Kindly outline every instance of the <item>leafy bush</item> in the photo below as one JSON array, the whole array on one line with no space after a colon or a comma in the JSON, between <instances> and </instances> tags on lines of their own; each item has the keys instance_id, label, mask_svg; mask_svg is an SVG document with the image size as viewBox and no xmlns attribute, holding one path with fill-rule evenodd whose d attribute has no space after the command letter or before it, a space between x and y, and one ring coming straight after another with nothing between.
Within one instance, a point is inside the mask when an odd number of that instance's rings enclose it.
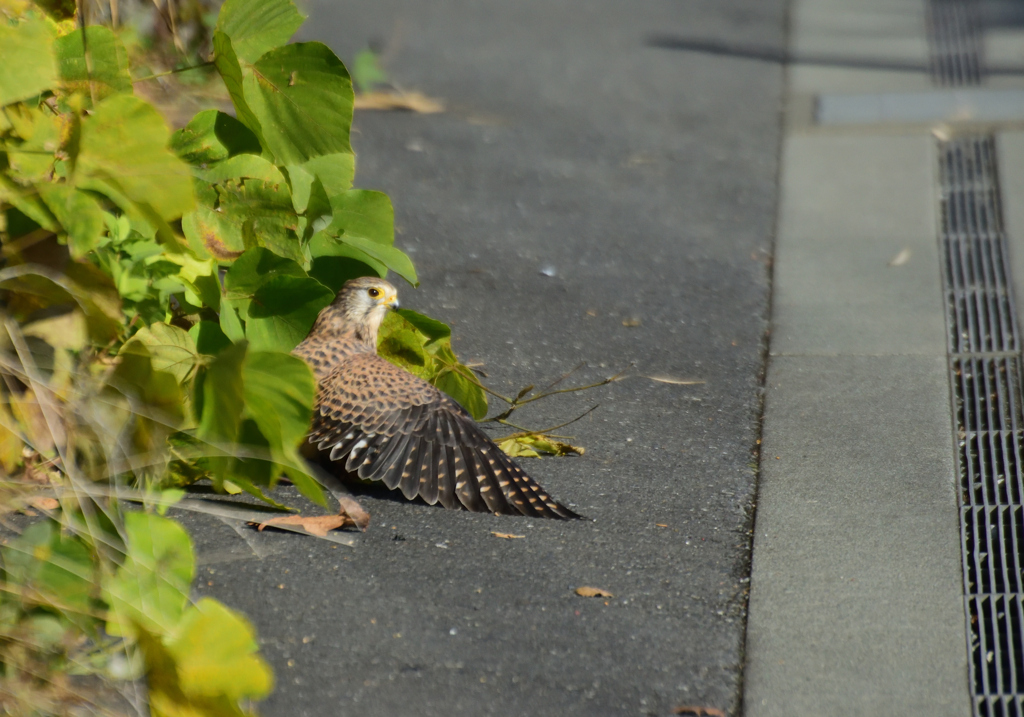
<instances>
[{"instance_id":1,"label":"leafy bush","mask_svg":"<svg viewBox=\"0 0 1024 717\"><path fill-rule=\"evenodd\" d=\"M297 453L310 419L316 384L307 365L289 354L347 278L391 271L416 285L415 268L393 244L393 210L386 194L351 188L356 164L348 139L354 98L349 73L332 51L320 43L285 44L304 19L289 0L226 0L213 31L213 64L234 103L235 116L206 109L173 134L157 110L134 95L130 62L117 32L103 26L78 27L66 4L0 0L0 38L5 70L0 75L0 375L0 466L6 475L0 496L10 509L49 489L58 500L41 504L49 519L31 526L3 549L3 584L0 593L0 662L3 706L16 712L5 700L34 694L34 710L58 711L52 670L113 678L147 677L149 705L155 715L242 715L244 702L268 694L271 678L244 619L213 600L188 603L195 562L188 536L178 524L152 511L173 502L179 487L208 477L217 489L243 490L272 502L267 493L284 474L310 499L325 505L324 494ZM488 409L484 392L451 350L449 327L412 311L391 315L381 334L381 354L443 388L481 419ZM125 498L143 501L148 512L124 512Z\"/></svg>"}]
</instances>

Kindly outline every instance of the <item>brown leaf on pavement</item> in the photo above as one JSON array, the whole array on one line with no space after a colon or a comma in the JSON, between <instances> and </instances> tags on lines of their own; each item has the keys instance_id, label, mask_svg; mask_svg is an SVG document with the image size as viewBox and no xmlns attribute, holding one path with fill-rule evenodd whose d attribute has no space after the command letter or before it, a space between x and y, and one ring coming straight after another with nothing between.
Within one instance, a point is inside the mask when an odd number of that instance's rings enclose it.
<instances>
[{"instance_id":1,"label":"brown leaf on pavement","mask_svg":"<svg viewBox=\"0 0 1024 717\"><path fill-rule=\"evenodd\" d=\"M525 535L517 535L506 533L491 531L491 534L499 538L508 539L522 539L526 537Z\"/></svg>"},{"instance_id":2,"label":"brown leaf on pavement","mask_svg":"<svg viewBox=\"0 0 1024 717\"><path fill-rule=\"evenodd\" d=\"M727 717L723 711L716 708L696 706L680 706L673 709L672 714L677 715L687 715L690 717Z\"/></svg>"},{"instance_id":3,"label":"brown leaf on pavement","mask_svg":"<svg viewBox=\"0 0 1024 717\"><path fill-rule=\"evenodd\" d=\"M370 520L370 516L355 499L344 495L336 495L337 500L339 501L341 513L346 516L351 520L353 525L363 531L367 530Z\"/></svg>"},{"instance_id":4,"label":"brown leaf on pavement","mask_svg":"<svg viewBox=\"0 0 1024 717\"><path fill-rule=\"evenodd\" d=\"M579 587L575 590L577 595L584 597L595 597L610 598L615 596L613 594L603 589L587 586Z\"/></svg>"},{"instance_id":5,"label":"brown leaf on pavement","mask_svg":"<svg viewBox=\"0 0 1024 717\"><path fill-rule=\"evenodd\" d=\"M330 530L342 528L350 525L356 527L361 531L365 531L370 521L370 516L357 501L350 497L343 495L337 495L341 511L337 514L312 516L290 515L273 518L258 524L258 530L262 531L265 527L295 526L312 535L319 537L325 537Z\"/></svg>"},{"instance_id":6,"label":"brown leaf on pavement","mask_svg":"<svg viewBox=\"0 0 1024 717\"><path fill-rule=\"evenodd\" d=\"M56 509L61 505L57 499L50 497L34 496L28 499L29 504L36 508L43 510L54 510Z\"/></svg>"},{"instance_id":7,"label":"brown leaf on pavement","mask_svg":"<svg viewBox=\"0 0 1024 717\"><path fill-rule=\"evenodd\" d=\"M382 92L376 91L357 94L354 99L354 108L358 110L378 110L382 111L397 110L403 110L426 114L443 112L445 108L441 101L431 98L419 92Z\"/></svg>"},{"instance_id":8,"label":"brown leaf on pavement","mask_svg":"<svg viewBox=\"0 0 1024 717\"><path fill-rule=\"evenodd\" d=\"M345 515L329 515L311 516L291 515L274 518L259 524L258 530L262 531L267 525L273 527L283 525L296 526L315 536L324 537L330 530L342 527L350 520Z\"/></svg>"}]
</instances>

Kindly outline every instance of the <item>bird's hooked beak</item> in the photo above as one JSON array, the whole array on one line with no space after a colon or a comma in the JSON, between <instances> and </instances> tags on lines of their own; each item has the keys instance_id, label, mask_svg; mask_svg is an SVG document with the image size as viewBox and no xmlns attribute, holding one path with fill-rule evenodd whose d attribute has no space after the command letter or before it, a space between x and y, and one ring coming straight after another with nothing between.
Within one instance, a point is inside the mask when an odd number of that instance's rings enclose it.
<instances>
[{"instance_id":1,"label":"bird's hooked beak","mask_svg":"<svg viewBox=\"0 0 1024 717\"><path fill-rule=\"evenodd\" d=\"M400 308L400 303L396 292L385 298L384 305L388 308L394 310Z\"/></svg>"}]
</instances>

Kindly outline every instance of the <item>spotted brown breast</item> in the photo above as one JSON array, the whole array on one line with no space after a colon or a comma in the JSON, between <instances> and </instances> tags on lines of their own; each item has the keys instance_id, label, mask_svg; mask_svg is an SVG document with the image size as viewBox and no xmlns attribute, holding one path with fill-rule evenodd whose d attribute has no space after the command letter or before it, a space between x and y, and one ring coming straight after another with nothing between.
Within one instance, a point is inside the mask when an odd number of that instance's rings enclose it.
<instances>
[{"instance_id":1,"label":"spotted brown breast","mask_svg":"<svg viewBox=\"0 0 1024 717\"><path fill-rule=\"evenodd\" d=\"M309 441L335 461L344 460L345 469L364 479L383 481L390 489L398 488L408 500L418 496L429 504L440 503L448 509L461 505L472 511L554 518L576 518L580 516L555 500L499 449L458 403L425 381L370 352L356 352L340 358L336 354L329 369L323 373L317 358L304 346L300 354L314 365L320 380L318 404Z\"/></svg>"}]
</instances>

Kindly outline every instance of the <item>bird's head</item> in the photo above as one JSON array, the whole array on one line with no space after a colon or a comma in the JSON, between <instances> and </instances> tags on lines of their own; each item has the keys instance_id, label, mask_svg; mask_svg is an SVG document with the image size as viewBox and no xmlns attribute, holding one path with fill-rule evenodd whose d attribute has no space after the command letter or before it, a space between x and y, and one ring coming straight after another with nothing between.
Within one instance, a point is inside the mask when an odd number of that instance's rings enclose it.
<instances>
[{"instance_id":1,"label":"bird's head","mask_svg":"<svg viewBox=\"0 0 1024 717\"><path fill-rule=\"evenodd\" d=\"M399 303L395 287L388 282L376 277L360 277L346 282L338 293L334 301L320 313L313 330L331 333L355 335L375 347L378 330L388 310L399 308Z\"/></svg>"}]
</instances>

